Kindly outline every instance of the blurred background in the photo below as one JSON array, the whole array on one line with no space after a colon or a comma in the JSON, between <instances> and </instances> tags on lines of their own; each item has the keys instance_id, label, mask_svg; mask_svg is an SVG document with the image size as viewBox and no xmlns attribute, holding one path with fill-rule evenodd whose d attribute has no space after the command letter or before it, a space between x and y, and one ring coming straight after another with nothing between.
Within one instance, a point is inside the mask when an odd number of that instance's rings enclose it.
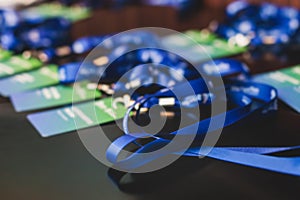
<instances>
[{"instance_id":1,"label":"blurred background","mask_svg":"<svg viewBox=\"0 0 300 200\"><path fill-rule=\"evenodd\" d=\"M91 0L85 1L73 0L51 1L27 0L16 0L4 1L4 0L0 2L0 7L4 8L13 7L20 9L25 7L32 6L47 2L59 2L68 5L84 4L94 10L90 19L81 22L74 25L72 33L75 38L89 34L104 34L122 31L137 27L152 26L163 27L181 31L183 30L195 28L200 29L208 26L209 22L212 20L223 20L225 14L224 10L227 5L235 0L161 0L163 1L155 0ZM292 6L296 8L300 8L300 2L296 0L267 0L263 1L255 0L246 1L255 4L260 4L263 2L268 2L273 3L279 6ZM94 26L96 22L98 26Z\"/></svg>"}]
</instances>

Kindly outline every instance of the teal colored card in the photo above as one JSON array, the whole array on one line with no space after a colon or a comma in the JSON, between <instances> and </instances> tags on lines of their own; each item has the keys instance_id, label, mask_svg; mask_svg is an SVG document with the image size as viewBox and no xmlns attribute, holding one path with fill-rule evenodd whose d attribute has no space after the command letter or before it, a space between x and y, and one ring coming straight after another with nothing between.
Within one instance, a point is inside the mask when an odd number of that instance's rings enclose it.
<instances>
[{"instance_id":1,"label":"teal colored card","mask_svg":"<svg viewBox=\"0 0 300 200\"><path fill-rule=\"evenodd\" d=\"M57 3L44 3L46 4L41 4L37 6L28 8L23 10L21 13L22 17L27 18L32 18L36 17L41 18L64 17L69 20L73 22L74 22L88 18L91 14L91 10L86 7L82 6L65 6L61 4Z\"/></svg>"},{"instance_id":2,"label":"teal colored card","mask_svg":"<svg viewBox=\"0 0 300 200\"><path fill-rule=\"evenodd\" d=\"M274 87L278 90L279 98L286 103L295 110L300 113L300 65L298 65L293 67L279 70L262 74L261 74L254 76L252 80L256 82L264 83L270 85Z\"/></svg>"},{"instance_id":3,"label":"teal colored card","mask_svg":"<svg viewBox=\"0 0 300 200\"><path fill-rule=\"evenodd\" d=\"M8 59L10 56L11 58L12 52L5 50L0 48L0 61L7 59Z\"/></svg>"},{"instance_id":4,"label":"teal colored card","mask_svg":"<svg viewBox=\"0 0 300 200\"><path fill-rule=\"evenodd\" d=\"M111 122L123 118L126 112L125 106L121 103L117 103L112 106L113 98L106 98L104 99L98 100L61 108L48 111L31 114L27 117L30 122L38 131L42 137L48 137L72 131Z\"/></svg>"},{"instance_id":5,"label":"teal colored card","mask_svg":"<svg viewBox=\"0 0 300 200\"><path fill-rule=\"evenodd\" d=\"M88 82L80 82L72 86L60 85L42 88L40 89L11 95L10 99L14 107L17 112L29 111L48 108L61 106L66 105L73 103L81 102L89 100L92 100L101 96L101 94L98 90L92 89L88 89Z\"/></svg>"},{"instance_id":6,"label":"teal colored card","mask_svg":"<svg viewBox=\"0 0 300 200\"><path fill-rule=\"evenodd\" d=\"M225 40L219 38L215 35L205 30L200 31L196 30L190 30L183 33L189 38L179 35L172 35L162 38L162 42L163 46L169 48L174 49L182 55L187 59L195 63L200 63L210 58L208 57L215 58L219 58L223 57L236 55L247 51L247 48L231 44Z\"/></svg>"},{"instance_id":7,"label":"teal colored card","mask_svg":"<svg viewBox=\"0 0 300 200\"><path fill-rule=\"evenodd\" d=\"M55 85L59 83L58 72L58 67L55 65L50 65L39 68L39 69L28 72L22 73L6 78L0 80L0 94L7 97L12 95L13 94L19 93L31 90L48 86Z\"/></svg>"},{"instance_id":8,"label":"teal colored card","mask_svg":"<svg viewBox=\"0 0 300 200\"><path fill-rule=\"evenodd\" d=\"M7 59L0 61L0 78L1 78L28 71L36 69L42 66L42 62L37 59L33 58L31 58L27 59L20 55L16 56L13 56Z\"/></svg>"}]
</instances>

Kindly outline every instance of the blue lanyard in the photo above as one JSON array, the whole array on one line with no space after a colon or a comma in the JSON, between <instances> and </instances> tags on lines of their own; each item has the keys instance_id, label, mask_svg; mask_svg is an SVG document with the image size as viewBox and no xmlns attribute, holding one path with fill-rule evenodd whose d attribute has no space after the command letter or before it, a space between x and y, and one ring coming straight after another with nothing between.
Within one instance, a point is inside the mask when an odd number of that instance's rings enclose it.
<instances>
[{"instance_id":1,"label":"blue lanyard","mask_svg":"<svg viewBox=\"0 0 300 200\"><path fill-rule=\"evenodd\" d=\"M145 58L140 54L142 50L138 50L131 52L125 53L130 49L138 48L142 46L148 46L157 47L159 46L159 42L156 36L150 32L142 31L135 31L127 34L123 34L118 36L119 37L108 38L105 36L101 38L83 38L73 44L72 48L78 52L86 51L86 50L99 44L98 41L102 40L101 46L97 47L96 51L110 52L109 54L100 56L100 57L90 61L86 61L81 66L81 62L70 63L64 65L59 68L59 74L63 74L60 78L60 82L64 84L82 80L90 80L95 82L99 81L100 74L102 74L101 80L107 82L115 82L119 78L127 71L134 67L139 63L143 63ZM104 59L97 65L97 59ZM109 65L108 70L106 70L104 66Z\"/></svg>"},{"instance_id":2,"label":"blue lanyard","mask_svg":"<svg viewBox=\"0 0 300 200\"><path fill-rule=\"evenodd\" d=\"M289 147L228 147L215 147L205 156L215 159L247 166L283 173L298 176L300 175L299 166L300 168L300 157L282 157L268 156L267 154L277 153L299 149L300 146L293 146ZM122 179L128 173L115 170L111 167L108 171L108 175L112 182L120 188L123 186ZM178 152L179 155L183 155L189 157L199 157L200 148L191 148L185 152Z\"/></svg>"},{"instance_id":3,"label":"blue lanyard","mask_svg":"<svg viewBox=\"0 0 300 200\"><path fill-rule=\"evenodd\" d=\"M153 136L142 131L140 134L132 134L126 126L130 111L137 105L141 106L152 107L147 102L163 96L173 96L170 92L165 90L161 90L154 94L145 96L137 99L135 104L129 107L128 111L124 118L123 125L125 134L113 141L106 151L107 158L113 165L126 171L131 171L166 155L167 154L177 154L192 157L200 157L207 148L211 151L205 156L225 161L254 167L277 172L300 176L300 157L294 157L286 158L267 155L266 154L281 152L300 148L300 146L284 147L199 147L195 146L191 147L187 150L174 149L174 151L152 157L143 156L139 157L140 153L150 152L159 148L172 142L169 136L181 134L179 135L183 137L193 133L189 130L196 130L193 128L198 127L197 136L205 135L208 129L209 122L214 118L221 117L218 115L214 116L165 135L158 134ZM227 95L227 100L238 105L225 113L226 117L224 127L227 127L250 115L258 114L258 116L269 112L276 109L277 91L272 87L267 85L251 82L227 78L225 82L225 86ZM202 78L193 80L188 83L180 83L173 86L174 88L183 91L182 97L189 94L184 93L185 84L190 84L197 94L208 93L207 87L204 87L204 82ZM123 149L130 144L137 144L137 150L123 160L118 160L118 157ZM229 71L236 72L235 68L242 68L234 66L228 59L229 68L223 67L221 71L223 70L222 76L233 74ZM145 136L152 137L152 142L141 142ZM121 176L117 178L117 182L123 177ZM223 59L219 62L226 63ZM223 127L215 127L216 130ZM199 100L198 104L204 103ZM210 63L204 63L202 66Z\"/></svg>"},{"instance_id":4,"label":"blue lanyard","mask_svg":"<svg viewBox=\"0 0 300 200\"><path fill-rule=\"evenodd\" d=\"M171 86L179 80L174 73L174 71L181 73L181 75L189 79L192 79L195 73L192 69L188 69L189 64L181 58L169 52L159 49L150 48L148 49L136 50L136 51L129 53L135 56L131 56L137 59L132 61L128 65L135 66L128 75L123 76L123 79L117 82L114 87L115 92L117 95L121 95L130 91L134 91L136 89L141 86L146 86L152 82L156 82L162 85L166 85ZM168 66L173 70L170 70L164 66ZM134 82L136 84L130 84Z\"/></svg>"},{"instance_id":5,"label":"blue lanyard","mask_svg":"<svg viewBox=\"0 0 300 200\"><path fill-rule=\"evenodd\" d=\"M98 45L102 42L107 38L110 36L108 35L104 35L100 36L95 36L83 37L78 39L73 42L72 47L72 51L77 54L81 54L91 50L92 49Z\"/></svg>"},{"instance_id":6,"label":"blue lanyard","mask_svg":"<svg viewBox=\"0 0 300 200\"><path fill-rule=\"evenodd\" d=\"M78 81L86 79L97 82L99 78L99 74L103 74L100 81L105 82L115 82L128 71L132 69L130 76L116 83L113 90L120 95L129 91L127 90L134 90L138 87L154 81L166 85L171 86L181 81L177 79L180 72L182 76L189 80L197 78L199 71L208 70L203 72L211 76L215 73L221 73L222 76L226 76L226 74L233 74L242 71L241 76L248 76L249 74L248 69L242 63L228 59L216 60L214 64L220 65L219 72L210 71L215 68L209 66L213 63L204 63L205 66L200 65L196 67L198 71L196 70L187 62L182 58L172 53L163 50L159 48L159 42L155 36L147 32L133 32L135 33L125 34L117 39L113 39L109 38L103 41L101 47L110 52L105 58L105 63L101 65L96 65L94 61L86 61L82 66L80 62L66 64L60 67L59 74L63 75L60 80L63 84L76 82L76 76ZM93 40L93 38L87 38L73 43L73 48L79 48L78 52L86 46L90 47ZM150 63L156 65L162 65L169 66L172 70L160 68L158 73L154 77L153 74L154 68L142 66ZM139 49L125 53L133 46L145 46L143 45L153 46L150 48ZM131 87L131 82L139 83L138 85L134 84L135 87ZM102 66L109 64L109 66L107 70Z\"/></svg>"},{"instance_id":7,"label":"blue lanyard","mask_svg":"<svg viewBox=\"0 0 300 200\"><path fill-rule=\"evenodd\" d=\"M183 79L178 78L178 72L183 77L188 80L192 80L199 76L199 72L207 76L211 77L215 77L219 76L226 77L231 75L235 75L236 79L241 80L247 79L249 76L249 70L245 64L241 62L231 59L222 59L214 60L214 62L206 62L199 65L194 68L189 66L189 64L180 58L170 53L155 49L151 49L149 50L143 50L140 52L148 53L152 51L156 53L161 55L164 59L157 59L154 55L151 61L152 65L143 64L139 65L132 69L132 72L122 81L117 82L114 87L115 95L121 95L129 93L136 90L139 86L147 87L150 83L155 82L170 87L183 81ZM202 86L200 87L196 85L192 88L195 90L201 89L205 87L205 83L197 82ZM133 94L132 99L135 99L142 94ZM185 86L181 86L181 91L185 91ZM217 66L218 70L216 71L214 66ZM147 64L147 61L142 62ZM176 70L177 74L173 72ZM182 95L186 97L189 95ZM136 84L130 84L131 82ZM160 73L154 72L156 71Z\"/></svg>"},{"instance_id":8,"label":"blue lanyard","mask_svg":"<svg viewBox=\"0 0 300 200\"><path fill-rule=\"evenodd\" d=\"M11 20L12 22L14 18L11 14L7 17L7 21L5 21L6 18L4 17L7 12L3 12L3 18L5 24L2 26L1 35L1 44L2 48L13 51L17 52L21 52L27 49L41 49L61 46L67 44L69 40L70 36L70 29L71 23L67 20L59 17L47 19L43 19L35 21L26 20L22 21L18 20L13 24L6 24ZM0 17L1 19L1 12Z\"/></svg>"},{"instance_id":9,"label":"blue lanyard","mask_svg":"<svg viewBox=\"0 0 300 200\"><path fill-rule=\"evenodd\" d=\"M124 74L128 71L133 68L133 72L129 78L124 82L120 82L116 85L114 89L119 92L124 92L128 90L125 85L129 79L133 81L138 78L145 82L150 78L146 75L152 72L147 68L134 68L134 66L139 65L150 63L154 63L171 66L174 70L177 69L181 69L183 72L188 64L182 60L180 62L179 58L171 54L158 49L147 49L137 50L124 54L129 48L123 45L122 45L112 50L112 52L106 57L107 62L103 64L113 61L110 65L106 71L104 67L98 66L93 62L84 62L84 65L80 62L75 62L66 64L61 66L59 70L59 74L64 75L60 77L60 82L64 84L82 80L90 80L95 82L99 82L99 74L103 74L100 81L114 82L120 78ZM170 73L164 75L160 75L156 78L160 79L164 79L167 81L166 77L172 77ZM188 73L192 75L192 72L185 70Z\"/></svg>"},{"instance_id":10,"label":"blue lanyard","mask_svg":"<svg viewBox=\"0 0 300 200\"><path fill-rule=\"evenodd\" d=\"M41 50L40 50L36 53L37 55L42 61L47 62L53 61L53 60L61 57L68 56L74 54L82 54L86 53L94 48L102 42L105 38L109 37L108 35L104 35L102 36L96 36L82 37L76 40L72 43L56 48L48 48Z\"/></svg>"},{"instance_id":11,"label":"blue lanyard","mask_svg":"<svg viewBox=\"0 0 300 200\"><path fill-rule=\"evenodd\" d=\"M249 40L252 47L263 48L264 46L275 45L282 45L293 44L295 41L295 37L300 26L300 14L298 10L294 8L290 7L279 7L273 4L269 3L263 3L260 5L255 5L248 3L245 1L237 1L228 5L226 10L227 18L225 23L218 26L216 30L217 34L218 34L232 41L238 42L239 38L243 35Z\"/></svg>"},{"instance_id":12,"label":"blue lanyard","mask_svg":"<svg viewBox=\"0 0 300 200\"><path fill-rule=\"evenodd\" d=\"M260 113L264 113L271 109L275 107L277 94L275 89L269 86L261 84L248 82L237 81L233 81L228 88L228 98L239 106L235 108L226 112L226 117L224 127L230 126L235 123L251 114L256 112ZM128 118L128 112L124 118L124 129L125 135L115 140L112 144L107 150L107 157L109 161L115 164L120 164L128 169L134 168L140 166L131 165L127 165L126 162L136 155L132 154L128 159L118 162L117 160L119 153L116 149L116 147L120 147L117 149L120 151L129 144L137 141L146 136L143 134L136 136L135 134L131 134L127 129L125 124ZM196 126L198 130L197 137L207 133L208 128L211 120L217 119L223 114L220 114L191 125L174 132L170 133L170 135L174 135L179 134L183 136L194 134L190 131L195 129ZM157 134L154 141L143 146L138 150L134 153L140 153L144 151L144 149L151 149L152 146L157 146L157 144L165 144L173 142ZM198 80L194 80L196 81L190 83L193 88L197 85ZM253 101L262 103L258 106L253 106ZM211 131L213 131L222 128L224 128L215 126ZM150 95L149 97L145 97L146 100L152 97L154 97L157 95ZM140 165L142 163L135 163L136 165ZM142 101L143 100L139 100L138 103ZM200 90L197 91L201 92Z\"/></svg>"}]
</instances>

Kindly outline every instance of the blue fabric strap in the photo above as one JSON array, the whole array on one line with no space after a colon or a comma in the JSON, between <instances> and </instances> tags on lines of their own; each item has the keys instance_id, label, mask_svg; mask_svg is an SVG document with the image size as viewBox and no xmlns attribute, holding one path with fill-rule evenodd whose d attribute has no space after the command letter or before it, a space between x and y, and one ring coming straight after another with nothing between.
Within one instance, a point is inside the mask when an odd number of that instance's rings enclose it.
<instances>
[{"instance_id":1,"label":"blue fabric strap","mask_svg":"<svg viewBox=\"0 0 300 200\"><path fill-rule=\"evenodd\" d=\"M170 136L175 135L185 137L190 134L194 134L191 130L198 126L198 136L207 134L209 123L212 119L216 119L225 114L226 116L224 127L215 127L211 131L226 127L231 125L250 115L262 115L276 109L277 91L272 87L267 85L228 78L225 81L225 85L228 101L236 105L233 109L229 110L225 113L211 117L168 134L169 135L151 135L144 132L138 133L131 133L126 126L130 111L134 109L135 105L129 108L123 124L125 135L118 138L111 144L107 150L107 158L113 165L128 171L132 171L155 160L163 157L169 154L178 154L191 157L196 157L203 156L201 150L208 148L210 149L209 153L205 156L225 161L272 171L294 175L300 175L300 157L278 157L265 154L270 154L298 149L300 146L286 147L198 147L192 146L188 150L180 149L180 144L178 144L178 148L174 148L172 152L166 152L151 157L143 155L142 153L154 151L172 142L173 142ZM183 90L186 84L190 84L195 91L196 94L207 93L207 86L203 87L203 79L197 79L187 83L183 83L172 86L182 91L181 96L190 95ZM154 104L147 104L146 101L164 96L172 96L169 90L164 89L152 95L146 95L135 102L141 106L151 107ZM229 66L223 68L222 76L230 75L237 72L246 73L248 70L241 70L245 67L241 67L237 71L233 62L220 61ZM121 153L129 144L136 144L136 150L129 156L121 160L117 159ZM145 137L152 138L152 142L142 142ZM218 91L215 87L214 91ZM216 92L215 96L219 95Z\"/></svg>"}]
</instances>

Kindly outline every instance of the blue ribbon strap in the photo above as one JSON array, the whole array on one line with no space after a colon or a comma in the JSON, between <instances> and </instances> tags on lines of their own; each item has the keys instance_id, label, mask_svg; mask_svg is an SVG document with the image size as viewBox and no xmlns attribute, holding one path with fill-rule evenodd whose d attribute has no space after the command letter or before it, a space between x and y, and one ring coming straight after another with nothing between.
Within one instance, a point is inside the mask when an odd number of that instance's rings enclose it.
<instances>
[{"instance_id":1,"label":"blue ribbon strap","mask_svg":"<svg viewBox=\"0 0 300 200\"><path fill-rule=\"evenodd\" d=\"M289 158L266 155L264 154L269 154L298 149L300 148L300 146L294 146L292 147L208 147L203 148L209 148L212 150L205 156L225 161L250 166L267 170L299 176L300 174L300 157L293 157ZM169 153L195 157L201 156L201 152L199 147L192 147L186 151L183 152L178 149L173 152L165 152L165 154L158 155L155 157L140 157L138 153L153 151L173 141L167 137L159 134L152 137L153 141L142 145L138 141L149 135L145 133L138 134L127 131L125 135L117 138L107 150L107 159L115 165L123 167L128 170L133 170ZM226 89L230 100L238 105L237 107L226 112L226 118L224 127L231 125L253 113L259 113L264 114L273 109L276 109L276 103L277 93L274 88L263 84L233 80L226 80ZM188 131L193 126L198 126L199 130L196 134L206 134L208 124L211 118L210 118L169 134L174 135L179 134L184 137L187 134L193 134ZM132 143L137 145L138 149L128 157L118 162L118 156L123 148ZM161 91L156 94L146 96L137 100L142 106L149 99L161 96L165 93L166 97L171 94L167 91ZM191 83L193 88L197 88L192 81ZM205 89L201 90L198 89L198 92L205 92ZM180 84L173 86L180 88ZM252 102L260 102L258 103L252 104ZM126 121L127 116L125 116L124 121ZM196 79L194 83L198 82ZM197 80L201 82L201 79ZM223 127L215 127L219 128Z\"/></svg>"}]
</instances>

